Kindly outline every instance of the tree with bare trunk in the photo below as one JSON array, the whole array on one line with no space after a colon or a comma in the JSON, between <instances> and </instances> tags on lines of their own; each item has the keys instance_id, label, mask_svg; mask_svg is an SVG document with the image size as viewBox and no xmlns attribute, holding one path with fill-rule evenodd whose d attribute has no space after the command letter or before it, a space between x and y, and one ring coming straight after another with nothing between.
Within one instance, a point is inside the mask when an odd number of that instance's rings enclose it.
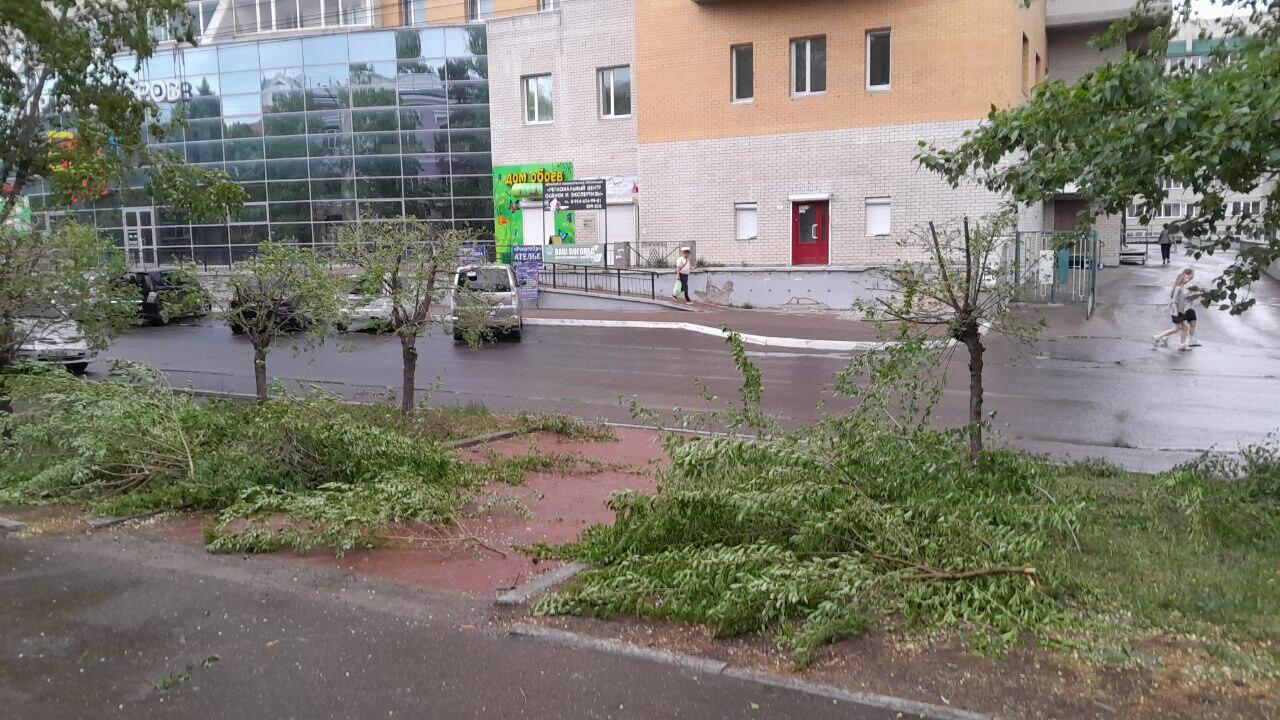
<instances>
[{"instance_id":1,"label":"tree with bare trunk","mask_svg":"<svg viewBox=\"0 0 1280 720\"><path fill-rule=\"evenodd\" d=\"M1006 253L1014 236L1015 222L1013 213L1000 213L983 218L975 223L966 218L956 225L930 222L899 245L918 253L924 247L925 261L902 261L886 273L893 286L873 302L859 304L871 320L900 323L904 337L912 332L948 340L946 352L961 344L968 354L969 398L967 434L970 458L976 458L983 449L983 428L987 417L984 407L984 337L991 334L1002 335L1018 343L1031 343L1044 321L1023 319L1012 312L1009 304L1019 287Z\"/></svg>"},{"instance_id":2,"label":"tree with bare trunk","mask_svg":"<svg viewBox=\"0 0 1280 720\"><path fill-rule=\"evenodd\" d=\"M233 266L229 282L233 297L222 318L235 334L246 336L253 348L255 387L258 402L268 400L267 355L271 348L282 340L306 344L321 343L338 319L340 284L331 277L327 266L313 250L270 242L261 245L254 257Z\"/></svg>"},{"instance_id":3,"label":"tree with bare trunk","mask_svg":"<svg viewBox=\"0 0 1280 720\"><path fill-rule=\"evenodd\" d=\"M360 294L385 297L391 307L387 327L400 341L403 362L402 373L401 409L404 416L412 413L416 403L416 373L419 354L417 344L420 337L428 334L433 326L444 322L443 300L454 290L452 283L462 247L476 240L474 230L450 228L412 218L403 218L393 221L355 225L340 231L336 254L342 264L358 271ZM480 313L460 313L458 330L470 345L477 346L484 341L487 331Z\"/></svg>"}]
</instances>

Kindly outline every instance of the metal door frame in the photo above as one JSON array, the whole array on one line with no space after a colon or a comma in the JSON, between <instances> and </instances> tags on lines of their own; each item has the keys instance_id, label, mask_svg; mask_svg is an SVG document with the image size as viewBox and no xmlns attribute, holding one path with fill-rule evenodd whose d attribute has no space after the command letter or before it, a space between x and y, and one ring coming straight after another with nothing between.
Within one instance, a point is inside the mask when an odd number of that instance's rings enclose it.
<instances>
[{"instance_id":1,"label":"metal door frame","mask_svg":"<svg viewBox=\"0 0 1280 720\"><path fill-rule=\"evenodd\" d=\"M122 226L126 259L129 264L150 265L157 264L158 253L156 239L156 214L154 206L122 207ZM139 221L141 212L147 212L150 220L149 224L144 224L140 222L130 223L129 218L132 212ZM148 230L149 243L143 244L141 234L143 230ZM131 230L134 234L134 240L131 244Z\"/></svg>"}]
</instances>

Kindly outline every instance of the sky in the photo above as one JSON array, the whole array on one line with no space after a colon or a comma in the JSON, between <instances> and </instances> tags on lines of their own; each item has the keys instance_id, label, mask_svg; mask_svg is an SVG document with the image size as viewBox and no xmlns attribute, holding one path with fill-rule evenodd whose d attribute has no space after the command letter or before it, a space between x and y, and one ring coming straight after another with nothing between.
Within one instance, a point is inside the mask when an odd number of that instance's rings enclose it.
<instances>
[{"instance_id":1,"label":"sky","mask_svg":"<svg viewBox=\"0 0 1280 720\"><path fill-rule=\"evenodd\" d=\"M1202 17L1224 17L1232 14L1233 8L1223 6L1210 0L1192 0L1193 9L1196 14Z\"/></svg>"}]
</instances>

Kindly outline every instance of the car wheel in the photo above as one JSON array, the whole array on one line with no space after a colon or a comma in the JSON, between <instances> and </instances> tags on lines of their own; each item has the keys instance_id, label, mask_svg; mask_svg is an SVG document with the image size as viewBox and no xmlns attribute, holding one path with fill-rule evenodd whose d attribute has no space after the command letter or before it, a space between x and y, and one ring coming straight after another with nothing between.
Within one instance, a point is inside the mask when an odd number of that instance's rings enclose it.
<instances>
[{"instance_id":1,"label":"car wheel","mask_svg":"<svg viewBox=\"0 0 1280 720\"><path fill-rule=\"evenodd\" d=\"M461 332L455 331L453 334L453 339L455 343L464 343L466 339Z\"/></svg>"},{"instance_id":2,"label":"car wheel","mask_svg":"<svg viewBox=\"0 0 1280 720\"><path fill-rule=\"evenodd\" d=\"M509 331L509 335L514 342L520 342L522 338L522 325L513 330Z\"/></svg>"},{"instance_id":3,"label":"car wheel","mask_svg":"<svg viewBox=\"0 0 1280 720\"><path fill-rule=\"evenodd\" d=\"M64 366L68 371L75 375L83 375L87 370L89 362L80 362L76 363L69 363Z\"/></svg>"}]
</instances>

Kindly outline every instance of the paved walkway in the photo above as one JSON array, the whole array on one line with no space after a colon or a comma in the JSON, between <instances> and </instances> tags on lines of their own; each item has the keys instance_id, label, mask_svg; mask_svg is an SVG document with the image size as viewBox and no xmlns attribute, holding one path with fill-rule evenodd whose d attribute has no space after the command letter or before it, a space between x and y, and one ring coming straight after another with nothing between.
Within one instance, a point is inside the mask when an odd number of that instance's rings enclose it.
<instances>
[{"instance_id":1,"label":"paved walkway","mask_svg":"<svg viewBox=\"0 0 1280 720\"><path fill-rule=\"evenodd\" d=\"M903 715L719 675L704 674L634 658L506 636L503 621L467 598L267 557L213 556L196 547L147 540L122 533L110 539L100 534L63 538L0 539L0 613L6 626L0 637L0 716L33 720L76 718L309 718L782 718L880 720Z\"/></svg>"}]
</instances>

